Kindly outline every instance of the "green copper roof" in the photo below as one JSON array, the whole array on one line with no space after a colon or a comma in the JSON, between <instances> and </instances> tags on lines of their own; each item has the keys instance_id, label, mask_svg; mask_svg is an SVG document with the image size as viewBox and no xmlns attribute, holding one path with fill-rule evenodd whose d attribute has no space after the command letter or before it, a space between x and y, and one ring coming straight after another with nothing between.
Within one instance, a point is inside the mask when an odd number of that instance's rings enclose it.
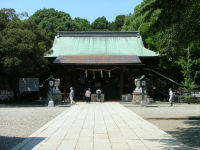
<instances>
[{"instance_id":1,"label":"green copper roof","mask_svg":"<svg viewBox=\"0 0 200 150\"><path fill-rule=\"evenodd\" d=\"M56 36L52 47L53 53L45 57L53 57L69 55L128 55L147 56L159 56L154 52L152 51L147 49L143 47L142 39L138 32L58 32L57 36Z\"/></svg>"}]
</instances>

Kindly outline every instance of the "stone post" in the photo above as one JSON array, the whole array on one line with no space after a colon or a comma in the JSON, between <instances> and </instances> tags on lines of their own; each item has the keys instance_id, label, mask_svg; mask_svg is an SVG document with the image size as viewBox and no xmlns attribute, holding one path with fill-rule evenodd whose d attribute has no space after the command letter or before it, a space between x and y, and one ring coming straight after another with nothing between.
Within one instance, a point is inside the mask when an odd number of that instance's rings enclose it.
<instances>
[{"instance_id":1,"label":"stone post","mask_svg":"<svg viewBox=\"0 0 200 150\"><path fill-rule=\"evenodd\" d=\"M139 80L146 78L143 76L139 79L135 79L135 83L136 87L134 91L133 92L133 97L132 102L135 104L141 104L141 106L146 106L144 105L149 103L148 100L146 91L145 87L141 87L140 82L137 81L141 81ZM143 100L145 101L142 101Z\"/></svg>"}]
</instances>

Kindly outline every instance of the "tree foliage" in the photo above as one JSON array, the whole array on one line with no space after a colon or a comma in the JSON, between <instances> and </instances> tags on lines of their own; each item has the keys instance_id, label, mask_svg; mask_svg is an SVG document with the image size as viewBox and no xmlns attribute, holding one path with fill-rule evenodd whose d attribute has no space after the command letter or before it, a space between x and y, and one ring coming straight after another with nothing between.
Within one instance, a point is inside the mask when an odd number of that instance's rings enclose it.
<instances>
[{"instance_id":1,"label":"tree foliage","mask_svg":"<svg viewBox=\"0 0 200 150\"><path fill-rule=\"evenodd\" d=\"M14 19L5 13L5 16L7 16L4 28L1 30L0 35L0 52L1 56L0 59L2 70L1 68L1 73L10 75L10 74L14 77L25 76L33 74L42 70L47 62L44 57L44 54L48 52L50 48L51 44L51 40L50 39L44 31L40 30L36 24L33 21L29 20L21 20L17 17Z\"/></svg>"},{"instance_id":2,"label":"tree foliage","mask_svg":"<svg viewBox=\"0 0 200 150\"><path fill-rule=\"evenodd\" d=\"M92 30L101 31L108 31L109 29L109 23L105 17L103 16L104 17L99 17L96 19L95 20L91 25Z\"/></svg>"},{"instance_id":3,"label":"tree foliage","mask_svg":"<svg viewBox=\"0 0 200 150\"><path fill-rule=\"evenodd\" d=\"M123 24L124 26L125 15L118 15L119 16L116 16L114 23L113 21L113 26L115 26L111 28L115 31L121 31Z\"/></svg>"},{"instance_id":4,"label":"tree foliage","mask_svg":"<svg viewBox=\"0 0 200 150\"><path fill-rule=\"evenodd\" d=\"M50 8L52 9L42 9L35 12L30 18L30 19L34 20L37 25L39 25L40 28L46 31L46 32L51 38L53 40L58 30L59 31L72 31L72 27L71 22L72 24L72 19L70 15L67 13L60 11L54 10L56 9Z\"/></svg>"},{"instance_id":5,"label":"tree foliage","mask_svg":"<svg viewBox=\"0 0 200 150\"><path fill-rule=\"evenodd\" d=\"M181 66L182 70L181 71L183 75L184 79L183 85L185 85L187 91L188 89L189 93L195 88L196 88L195 82L194 81L194 77L191 76L192 70L192 61L190 57L190 51L188 47L187 57L185 58L180 58L179 62L178 62Z\"/></svg>"},{"instance_id":6,"label":"tree foliage","mask_svg":"<svg viewBox=\"0 0 200 150\"><path fill-rule=\"evenodd\" d=\"M72 19L71 25L72 31L90 31L91 30L90 23L87 19L83 19L78 17L76 19L75 17L73 21Z\"/></svg>"},{"instance_id":7,"label":"tree foliage","mask_svg":"<svg viewBox=\"0 0 200 150\"><path fill-rule=\"evenodd\" d=\"M200 27L200 1L196 0L184 0L180 1L168 0L169 1L161 0L144 0L141 4L136 7L134 13L130 14L125 17L125 22L122 28L123 31L132 30L139 30L143 38L146 47L159 53L162 57L160 64L158 69L178 81L182 81L193 84L193 83L200 84L199 77L198 79L200 63L199 59L200 53L200 35L198 31ZM190 50L190 57L191 61L184 59L187 55L187 51L188 47ZM186 65L190 67L190 76L183 74L188 71ZM188 83L187 88L191 87Z\"/></svg>"}]
</instances>

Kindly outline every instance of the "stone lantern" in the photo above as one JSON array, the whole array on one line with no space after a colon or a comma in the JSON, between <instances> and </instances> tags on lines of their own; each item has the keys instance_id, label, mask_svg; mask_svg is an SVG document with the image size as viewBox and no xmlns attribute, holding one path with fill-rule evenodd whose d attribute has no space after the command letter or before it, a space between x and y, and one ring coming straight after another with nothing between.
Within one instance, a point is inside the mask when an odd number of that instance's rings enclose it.
<instances>
[{"instance_id":1,"label":"stone lantern","mask_svg":"<svg viewBox=\"0 0 200 150\"><path fill-rule=\"evenodd\" d=\"M45 80L48 82L49 92L49 98L48 107L54 107L53 94L53 89L54 89L56 85L55 81L57 80L51 75L50 76L48 79Z\"/></svg>"},{"instance_id":2,"label":"stone lantern","mask_svg":"<svg viewBox=\"0 0 200 150\"><path fill-rule=\"evenodd\" d=\"M147 80L144 74L143 76L142 74L141 78L137 79L135 79L135 83L136 87L133 93L133 102L137 104L141 104L141 106L145 106L146 105L147 97L146 92Z\"/></svg>"}]
</instances>

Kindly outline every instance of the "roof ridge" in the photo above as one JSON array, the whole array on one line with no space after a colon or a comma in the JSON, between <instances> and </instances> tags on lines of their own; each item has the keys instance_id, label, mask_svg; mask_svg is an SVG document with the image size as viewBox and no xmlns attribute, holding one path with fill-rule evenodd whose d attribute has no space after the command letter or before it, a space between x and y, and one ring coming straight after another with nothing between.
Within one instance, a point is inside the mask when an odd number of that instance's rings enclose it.
<instances>
[{"instance_id":1,"label":"roof ridge","mask_svg":"<svg viewBox=\"0 0 200 150\"><path fill-rule=\"evenodd\" d=\"M57 37L135 37L139 36L139 32L137 31L58 31L57 33Z\"/></svg>"}]
</instances>

